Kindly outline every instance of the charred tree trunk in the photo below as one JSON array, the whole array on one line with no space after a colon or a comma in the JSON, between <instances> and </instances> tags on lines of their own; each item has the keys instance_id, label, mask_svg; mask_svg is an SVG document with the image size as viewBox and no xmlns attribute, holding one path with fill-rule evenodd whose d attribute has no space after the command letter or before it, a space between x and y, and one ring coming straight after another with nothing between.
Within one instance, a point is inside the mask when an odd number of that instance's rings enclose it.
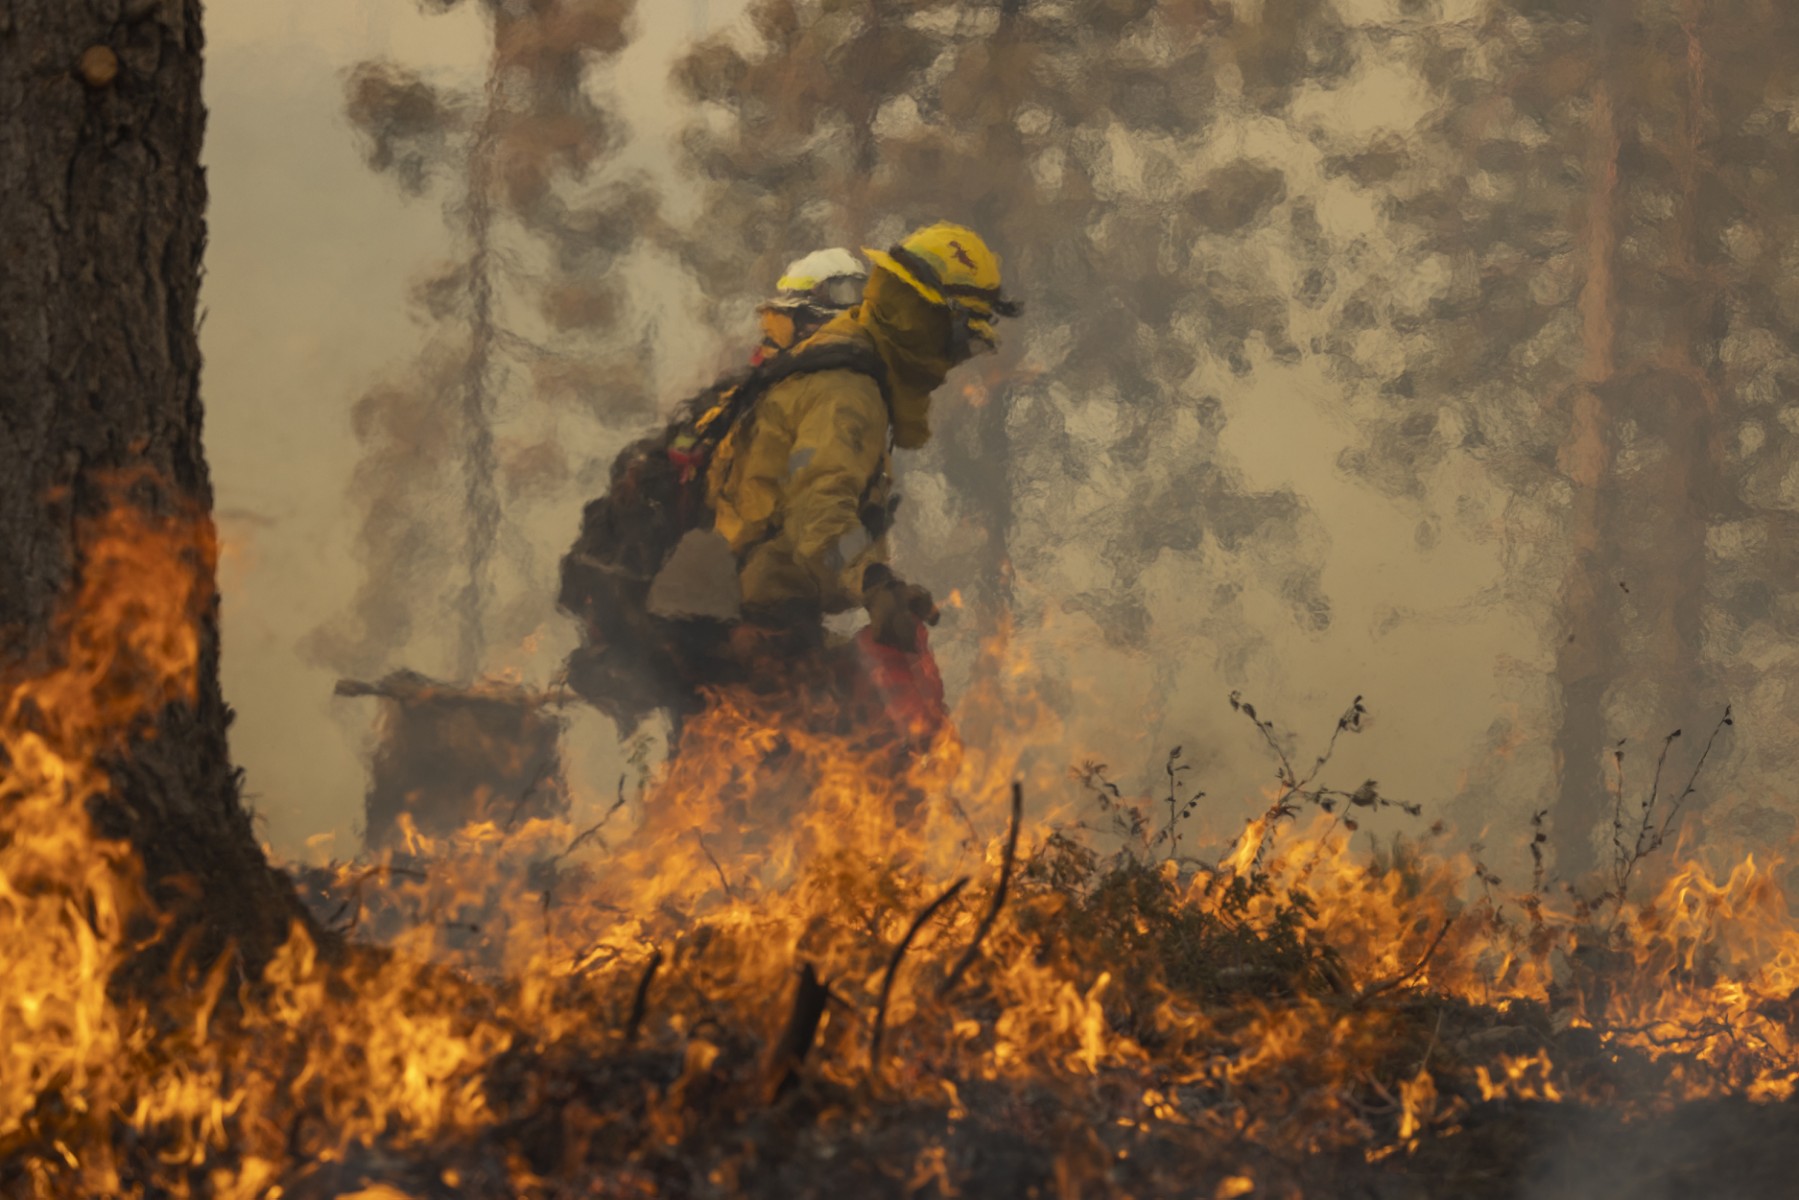
<instances>
[{"instance_id":1,"label":"charred tree trunk","mask_svg":"<svg viewBox=\"0 0 1799 1200\"><path fill-rule=\"evenodd\" d=\"M1594 52L1597 59L1590 116L1587 163L1588 200L1582 237L1586 271L1580 302L1583 349L1582 375L1574 390L1572 419L1559 463L1572 488L1569 557L1561 595L1563 635L1556 654L1555 679L1560 693L1561 717L1554 744L1558 791L1551 814L1559 833L1558 868L1565 878L1580 877L1595 866L1593 834L1603 816L1607 793L1603 765L1607 736L1604 705L1617 648L1609 601L1605 535L1612 453L1607 404L1616 370L1616 311L1617 197L1620 145L1610 58L1616 21L1615 0L1607 0L1594 15Z\"/></svg>"},{"instance_id":2,"label":"charred tree trunk","mask_svg":"<svg viewBox=\"0 0 1799 1200\"><path fill-rule=\"evenodd\" d=\"M122 471L156 481L150 492L210 514L211 492L202 449L196 309L204 237L205 182L199 160L204 121L201 93L202 32L199 0L6 0L0 14L0 558L0 668L39 653L59 605L78 580L74 527L113 502L112 480ZM230 716L219 689L217 601L201 617L197 701L161 712L153 737L140 740L116 767L111 798L96 818L103 832L128 839L141 854L152 893L176 919L175 930L199 935L193 950L209 959L234 942L253 966L264 960L300 912L290 887L264 860L241 801L225 738Z\"/></svg>"}]
</instances>

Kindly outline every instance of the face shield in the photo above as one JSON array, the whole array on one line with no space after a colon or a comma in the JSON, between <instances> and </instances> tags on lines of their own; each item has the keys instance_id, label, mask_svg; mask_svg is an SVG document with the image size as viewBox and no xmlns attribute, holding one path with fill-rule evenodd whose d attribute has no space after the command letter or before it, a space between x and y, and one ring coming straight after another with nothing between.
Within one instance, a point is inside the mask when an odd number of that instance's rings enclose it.
<instances>
[{"instance_id":1,"label":"face shield","mask_svg":"<svg viewBox=\"0 0 1799 1200\"><path fill-rule=\"evenodd\" d=\"M852 307L861 300L866 280L860 275L838 275L817 282L804 290L785 288L757 309L765 341L773 349L786 349L809 336L834 316Z\"/></svg>"}]
</instances>

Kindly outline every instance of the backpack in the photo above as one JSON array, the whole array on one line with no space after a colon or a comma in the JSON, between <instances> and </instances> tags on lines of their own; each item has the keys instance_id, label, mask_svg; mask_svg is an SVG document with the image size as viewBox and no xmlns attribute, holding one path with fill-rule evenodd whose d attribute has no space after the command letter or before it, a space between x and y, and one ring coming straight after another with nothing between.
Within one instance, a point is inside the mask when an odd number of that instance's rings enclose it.
<instances>
[{"instance_id":1,"label":"backpack","mask_svg":"<svg viewBox=\"0 0 1799 1200\"><path fill-rule=\"evenodd\" d=\"M712 515L706 496L708 471L717 449L732 431L753 418L756 402L778 383L799 375L846 369L871 377L887 395L886 366L872 348L860 342L834 341L817 346L804 345L716 383L679 406L663 430L628 445L613 462L607 492L584 506L579 537L561 561L558 607L581 624L583 644L570 656L568 679L572 689L613 718L627 736L652 709L665 708L679 714L695 705L695 678L721 632L702 621L670 621L648 612L650 585L688 531L710 526Z\"/></svg>"}]
</instances>

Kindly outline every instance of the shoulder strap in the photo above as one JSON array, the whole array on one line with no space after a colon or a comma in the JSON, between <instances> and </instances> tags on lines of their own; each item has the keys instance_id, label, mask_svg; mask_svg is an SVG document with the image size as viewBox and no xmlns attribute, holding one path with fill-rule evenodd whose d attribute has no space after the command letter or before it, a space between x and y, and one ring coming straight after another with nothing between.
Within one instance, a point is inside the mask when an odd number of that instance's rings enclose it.
<instances>
[{"instance_id":1,"label":"shoulder strap","mask_svg":"<svg viewBox=\"0 0 1799 1200\"><path fill-rule=\"evenodd\" d=\"M885 362L873 348L860 341L829 341L821 345L803 345L790 353L776 357L756 370L764 373L763 390L794 376L836 370L847 370L868 376L876 382L885 396L887 389L887 370Z\"/></svg>"},{"instance_id":2,"label":"shoulder strap","mask_svg":"<svg viewBox=\"0 0 1799 1200\"><path fill-rule=\"evenodd\" d=\"M885 403L891 404L886 363L873 348L860 341L843 340L815 346L805 345L769 360L752 369L729 393L711 418L695 431L696 440L712 446L721 440L755 404L762 396L779 383L798 376L845 369L866 376L875 381Z\"/></svg>"}]
</instances>

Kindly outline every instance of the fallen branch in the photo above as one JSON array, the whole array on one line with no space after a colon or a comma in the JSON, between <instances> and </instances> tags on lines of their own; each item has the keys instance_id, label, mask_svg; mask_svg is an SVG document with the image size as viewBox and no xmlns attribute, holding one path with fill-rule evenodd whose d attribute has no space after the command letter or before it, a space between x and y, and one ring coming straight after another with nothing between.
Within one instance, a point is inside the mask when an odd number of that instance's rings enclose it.
<instances>
[{"instance_id":1,"label":"fallen branch","mask_svg":"<svg viewBox=\"0 0 1799 1200\"><path fill-rule=\"evenodd\" d=\"M966 971L974 962L986 937L995 923L1006 898L1021 829L1023 799L1021 783L1013 782L1012 789L1011 819L998 882L990 905L980 922L969 945L960 957L938 989L939 997L946 995L958 985Z\"/></svg>"},{"instance_id":2,"label":"fallen branch","mask_svg":"<svg viewBox=\"0 0 1799 1200\"><path fill-rule=\"evenodd\" d=\"M785 1026L765 1069L763 1093L765 1103L772 1104L788 1091L797 1079L798 1072L809 1052L830 993L828 987L820 981L813 966L808 962L802 964L798 984Z\"/></svg>"},{"instance_id":3,"label":"fallen branch","mask_svg":"<svg viewBox=\"0 0 1799 1200\"><path fill-rule=\"evenodd\" d=\"M652 953L638 981L626 1024L624 1036L626 1045L634 1045L638 1037L642 1023L646 1014L648 997L653 980L664 960L660 948L655 948Z\"/></svg>"},{"instance_id":4,"label":"fallen branch","mask_svg":"<svg viewBox=\"0 0 1799 1200\"><path fill-rule=\"evenodd\" d=\"M882 982L870 1041L869 1068L871 1083L878 1078L880 1049L884 1034L886 1014L893 984L899 966L916 935L927 921L959 894L970 880L965 876L958 879L916 916L890 957Z\"/></svg>"}]
</instances>

